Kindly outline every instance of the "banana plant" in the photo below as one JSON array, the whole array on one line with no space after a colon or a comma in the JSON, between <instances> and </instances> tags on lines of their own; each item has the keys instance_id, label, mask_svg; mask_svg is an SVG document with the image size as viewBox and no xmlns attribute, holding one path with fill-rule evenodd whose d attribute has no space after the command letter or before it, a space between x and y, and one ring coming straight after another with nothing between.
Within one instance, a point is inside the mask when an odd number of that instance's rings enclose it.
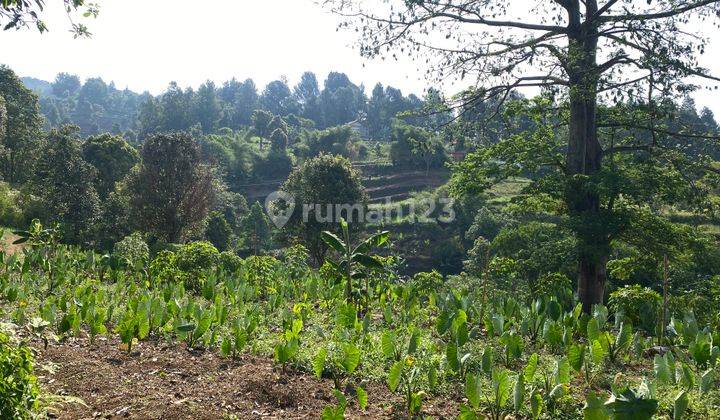
<instances>
[{"instance_id":1,"label":"banana plant","mask_svg":"<svg viewBox=\"0 0 720 420\"><path fill-rule=\"evenodd\" d=\"M342 238L329 231L322 231L321 236L322 240L331 248L339 254L340 258L338 261L327 260L340 273L345 277L345 297L347 301L352 300L353 294L353 280L367 279L367 274L363 272L360 268L375 270L382 270L384 267L381 261L375 257L370 255L372 249L382 246L387 243L389 236L389 232L385 231L372 235L368 238L357 245L353 246L351 242L349 230L347 222L343 219L340 220ZM367 300L370 294L368 281L365 282L366 310L369 303Z\"/></svg>"}]
</instances>

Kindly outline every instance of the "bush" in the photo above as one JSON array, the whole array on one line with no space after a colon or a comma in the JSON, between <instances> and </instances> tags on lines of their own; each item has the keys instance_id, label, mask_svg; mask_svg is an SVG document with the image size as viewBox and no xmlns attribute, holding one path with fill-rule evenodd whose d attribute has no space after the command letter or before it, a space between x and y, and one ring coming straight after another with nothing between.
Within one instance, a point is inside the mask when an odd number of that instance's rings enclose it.
<instances>
[{"instance_id":1,"label":"bush","mask_svg":"<svg viewBox=\"0 0 720 420\"><path fill-rule=\"evenodd\" d=\"M232 232L232 228L225 218L224 215L219 212L214 212L210 217L205 232L205 236L218 250L223 251L227 250L231 246Z\"/></svg>"},{"instance_id":2,"label":"bush","mask_svg":"<svg viewBox=\"0 0 720 420\"><path fill-rule=\"evenodd\" d=\"M158 283L175 282L179 278L180 273L175 264L176 256L174 252L167 250L160 250L150 264L149 269L150 275L153 282Z\"/></svg>"},{"instance_id":3,"label":"bush","mask_svg":"<svg viewBox=\"0 0 720 420\"><path fill-rule=\"evenodd\" d=\"M228 251L225 251L219 254L219 261L218 265L227 273L234 273L240 269L243 265L243 260L239 256L232 252Z\"/></svg>"},{"instance_id":4,"label":"bush","mask_svg":"<svg viewBox=\"0 0 720 420\"><path fill-rule=\"evenodd\" d=\"M178 269L184 272L196 272L206 270L215 267L219 261L220 255L219 251L210 242L204 241L199 241L183 245L178 249L175 262Z\"/></svg>"},{"instance_id":5,"label":"bush","mask_svg":"<svg viewBox=\"0 0 720 420\"><path fill-rule=\"evenodd\" d=\"M182 273L182 278L185 284L186 289L196 292L201 291L205 278L205 271L217 266L220 259L220 253L210 242L204 241L200 241L183 245L177 250L175 258L175 265Z\"/></svg>"},{"instance_id":6,"label":"bush","mask_svg":"<svg viewBox=\"0 0 720 420\"><path fill-rule=\"evenodd\" d=\"M573 299L573 283L571 279L564 274L555 272L553 273L545 273L538 278L537 283L531 286L532 291L536 297L555 297L560 304L567 310L572 309Z\"/></svg>"},{"instance_id":7,"label":"bush","mask_svg":"<svg viewBox=\"0 0 720 420\"><path fill-rule=\"evenodd\" d=\"M23 212L19 205L19 192L10 188L10 186L5 182L0 182L0 225L14 227L20 227L23 223Z\"/></svg>"},{"instance_id":8,"label":"bush","mask_svg":"<svg viewBox=\"0 0 720 420\"><path fill-rule=\"evenodd\" d=\"M149 248L142 235L138 232L134 232L115 244L113 248L113 253L129 266L136 268L143 267L148 262L150 253Z\"/></svg>"},{"instance_id":9,"label":"bush","mask_svg":"<svg viewBox=\"0 0 720 420\"><path fill-rule=\"evenodd\" d=\"M38 398L39 390L36 378L33 374L33 359L31 351L28 347L14 345L7 334L0 332L0 418L7 419L20 419L33 418L38 406Z\"/></svg>"},{"instance_id":10,"label":"bush","mask_svg":"<svg viewBox=\"0 0 720 420\"><path fill-rule=\"evenodd\" d=\"M610 294L609 303L611 309L615 312L616 316L622 314L625 320L629 321L632 325L642 329L650 333L654 333L658 318L658 314L662 300L661 296L656 292L651 289L637 285L626 286L615 291Z\"/></svg>"}]
</instances>

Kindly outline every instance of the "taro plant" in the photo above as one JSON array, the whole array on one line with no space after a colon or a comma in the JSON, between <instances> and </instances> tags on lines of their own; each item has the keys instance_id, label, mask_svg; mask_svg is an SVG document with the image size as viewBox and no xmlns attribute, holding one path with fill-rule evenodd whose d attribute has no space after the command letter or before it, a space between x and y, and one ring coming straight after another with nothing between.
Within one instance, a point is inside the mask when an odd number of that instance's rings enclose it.
<instances>
[{"instance_id":1,"label":"taro plant","mask_svg":"<svg viewBox=\"0 0 720 420\"><path fill-rule=\"evenodd\" d=\"M257 327L257 313L252 311L247 311L245 317L235 319L231 328L230 334L223 338L220 349L223 356L226 357L231 356L235 358L240 354L248 343L252 338L253 334Z\"/></svg>"},{"instance_id":2,"label":"taro plant","mask_svg":"<svg viewBox=\"0 0 720 420\"><path fill-rule=\"evenodd\" d=\"M49 322L40 317L32 317L26 327L32 336L39 339L43 342L44 349L47 349L50 340L57 341L58 337L48 328L50 324Z\"/></svg>"},{"instance_id":3,"label":"taro plant","mask_svg":"<svg viewBox=\"0 0 720 420\"><path fill-rule=\"evenodd\" d=\"M335 343L320 349L313 360L312 365L314 374L320 379L325 374L329 374L333 381L336 394L341 403L338 407L345 407L347 403L344 391L347 387L342 384L356 371L360 363L361 355L361 350L351 342L339 344ZM363 411L366 407L368 398L367 393L363 387L356 385L353 389L359 406ZM342 395L341 399L338 394Z\"/></svg>"},{"instance_id":4,"label":"taro plant","mask_svg":"<svg viewBox=\"0 0 720 420\"><path fill-rule=\"evenodd\" d=\"M283 375L286 371L286 366L288 362L294 358L298 351L300 346L300 333L303 327L303 322L299 319L294 319L290 322L286 322L284 333L282 335L281 342L276 345L274 349L274 355L275 361L281 365Z\"/></svg>"},{"instance_id":5,"label":"taro plant","mask_svg":"<svg viewBox=\"0 0 720 420\"><path fill-rule=\"evenodd\" d=\"M409 326L406 331L394 330L387 330L382 334L381 345L383 355L392 362L388 372L388 388L394 392L401 387L405 400L405 407L409 416L413 417L419 414L422 408L422 400L425 393L420 388L422 370L416 358L420 341L420 331L413 326ZM427 383L433 388L437 380L437 372L432 364L428 370Z\"/></svg>"},{"instance_id":6,"label":"taro plant","mask_svg":"<svg viewBox=\"0 0 720 420\"><path fill-rule=\"evenodd\" d=\"M595 342L599 343L600 347L611 363L616 363L619 357L624 353L628 352L633 341L633 335L632 326L628 323L620 322L618 331L615 335L606 331L602 331L598 318L594 317L588 321L586 329L589 346L595 346Z\"/></svg>"},{"instance_id":7,"label":"taro plant","mask_svg":"<svg viewBox=\"0 0 720 420\"><path fill-rule=\"evenodd\" d=\"M446 347L446 357L448 365L453 372L457 373L462 380L465 377L467 364L471 354L462 350L463 346L468 342L469 338L467 315L465 311L461 309L457 309L451 316L447 316L445 311L438 319L436 325L438 333L442 335L449 332L449 341Z\"/></svg>"},{"instance_id":8,"label":"taro plant","mask_svg":"<svg viewBox=\"0 0 720 420\"><path fill-rule=\"evenodd\" d=\"M372 235L368 238L357 245L353 246L351 243L349 230L347 222L343 219L340 220L342 238L331 232L327 231L323 231L321 235L323 241L330 247L337 252L340 257L337 261L328 260L329 263L340 273L344 276L345 284L345 297L349 302L353 297L353 281L365 279L365 287L364 294L366 311L369 304L368 300L370 293L367 273L362 272L362 268L374 270L382 270L384 267L381 261L375 257L370 255L372 249L382 246L387 243L389 236L389 232L385 231Z\"/></svg>"},{"instance_id":9,"label":"taro plant","mask_svg":"<svg viewBox=\"0 0 720 420\"><path fill-rule=\"evenodd\" d=\"M463 420L473 420L483 418L478 416L478 411L484 402L491 414L490 418L494 420L500 420L504 412L513 392L513 384L508 370L497 368L493 368L491 375L491 393L483 399L482 380L482 376L475 374L468 374L465 383L465 394L468 400L469 406L465 405L461 406L461 412L459 418Z\"/></svg>"},{"instance_id":10,"label":"taro plant","mask_svg":"<svg viewBox=\"0 0 720 420\"><path fill-rule=\"evenodd\" d=\"M405 406L408 416L412 418L420 414L422 407L422 402L425 395L424 391L420 390L421 378L421 370L415 358L411 355L406 355L403 359L396 362L390 367L387 380L389 389L393 392L401 388L405 399Z\"/></svg>"}]
</instances>

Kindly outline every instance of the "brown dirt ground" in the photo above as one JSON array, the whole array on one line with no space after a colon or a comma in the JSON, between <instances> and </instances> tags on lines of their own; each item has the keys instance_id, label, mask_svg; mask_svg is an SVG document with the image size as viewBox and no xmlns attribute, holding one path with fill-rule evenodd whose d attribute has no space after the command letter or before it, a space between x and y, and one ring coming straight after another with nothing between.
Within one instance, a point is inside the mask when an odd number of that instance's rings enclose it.
<instances>
[{"instance_id":1,"label":"brown dirt ground","mask_svg":"<svg viewBox=\"0 0 720 420\"><path fill-rule=\"evenodd\" d=\"M13 244L14 241L20 238L19 236L15 234L8 230L6 230L3 235L0 239L0 250L3 250L8 256L20 251L24 248L25 244Z\"/></svg>"},{"instance_id":2,"label":"brown dirt ground","mask_svg":"<svg viewBox=\"0 0 720 420\"><path fill-rule=\"evenodd\" d=\"M64 404L54 408L54 414L63 419L109 418L198 419L214 419L235 416L239 418L271 418L280 419L319 418L324 406L335 404L331 380L319 380L308 374L290 371L282 375L269 359L250 356L235 360L221 358L213 351L189 351L183 343L174 344L159 340L144 341L129 355L121 349L117 336L106 339L99 339L91 346L85 338L74 339L42 349L42 343L32 343L37 350L37 364L51 369L36 369L39 380L46 390L57 395L67 395L81 398L87 406L76 404ZM368 384L369 404L364 413L352 402L346 413L349 418L402 418L402 400L388 391L383 384ZM424 403L424 415L436 418L456 418L458 402L445 400L431 400Z\"/></svg>"}]
</instances>

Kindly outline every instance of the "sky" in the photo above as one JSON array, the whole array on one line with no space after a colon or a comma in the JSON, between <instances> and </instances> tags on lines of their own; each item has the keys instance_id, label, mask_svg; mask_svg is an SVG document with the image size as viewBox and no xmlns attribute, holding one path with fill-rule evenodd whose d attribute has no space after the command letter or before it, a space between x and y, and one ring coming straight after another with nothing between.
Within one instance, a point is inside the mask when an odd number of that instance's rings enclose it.
<instances>
[{"instance_id":1,"label":"sky","mask_svg":"<svg viewBox=\"0 0 720 420\"><path fill-rule=\"evenodd\" d=\"M406 93L422 94L426 84L416 66L408 62L363 60L351 46L355 33L337 30L338 18L310 0L221 0L207 3L213 7L178 7L183 4L199 4L185 0L96 0L100 6L100 17L86 21L93 35L91 39L73 39L67 18L58 0L50 0L47 5L45 19L51 31L42 35L32 30L0 32L0 62L8 65L20 75L52 81L57 73L62 71L77 74L82 78L100 76L107 81L113 80L117 87L157 94L163 92L170 81L177 81L179 85L196 87L208 79L219 83L234 77L241 80L251 77L260 86L285 76L293 86L304 71L315 71L321 83L330 71L344 71L355 84L364 83L368 92L378 82L398 87Z\"/></svg>"},{"instance_id":2,"label":"sky","mask_svg":"<svg viewBox=\"0 0 720 420\"><path fill-rule=\"evenodd\" d=\"M421 96L427 86L422 66L407 59L393 60L365 60L352 45L356 35L353 31L336 31L340 19L311 0L218 0L206 3L210 7L197 7L202 3L185 0L95 0L100 6L100 17L85 21L93 35L91 39L73 39L68 20L59 0L49 0L43 16L51 31L43 34L30 30L0 32L0 63L8 65L21 76L29 76L52 81L58 72L75 73L83 79L98 76L122 89L126 87L137 92L162 93L170 81L195 88L208 79L220 83L234 77L240 80L252 78L259 87L285 76L292 87L304 71L314 71L321 82L330 71L344 71L355 84L364 84L368 93L377 82L400 88L405 94L414 93ZM720 34L709 25L702 29L712 36L708 53L699 60L716 75L720 74L720 54L714 53L720 46ZM699 107L707 106L720 116L719 91L711 92L704 91L693 94ZM449 85L441 88L449 94L455 93L460 87Z\"/></svg>"}]
</instances>

